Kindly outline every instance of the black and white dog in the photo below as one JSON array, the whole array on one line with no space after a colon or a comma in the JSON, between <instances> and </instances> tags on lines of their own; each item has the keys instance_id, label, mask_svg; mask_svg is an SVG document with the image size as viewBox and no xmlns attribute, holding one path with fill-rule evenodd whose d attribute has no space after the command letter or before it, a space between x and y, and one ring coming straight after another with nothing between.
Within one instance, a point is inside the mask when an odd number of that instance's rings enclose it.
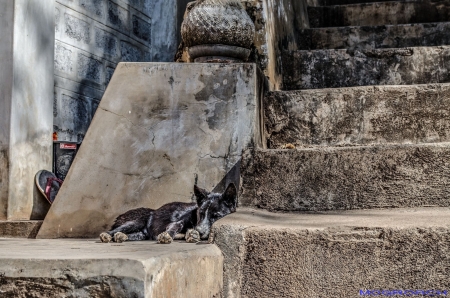
<instances>
[{"instance_id":1,"label":"black and white dog","mask_svg":"<svg viewBox=\"0 0 450 298\"><path fill-rule=\"evenodd\" d=\"M208 239L211 227L214 222L227 215L236 211L237 199L237 190L234 184L230 183L227 187L224 193L210 193L194 185L194 192L197 202L195 203L187 203L175 202L166 204L156 210L148 208L137 208L120 215L116 219L110 231L100 234L100 240L103 242L109 242L113 241L117 242L145 240L158 240L158 243L171 243L176 235L179 240L182 236L189 242L197 242L201 239Z\"/></svg>"}]
</instances>

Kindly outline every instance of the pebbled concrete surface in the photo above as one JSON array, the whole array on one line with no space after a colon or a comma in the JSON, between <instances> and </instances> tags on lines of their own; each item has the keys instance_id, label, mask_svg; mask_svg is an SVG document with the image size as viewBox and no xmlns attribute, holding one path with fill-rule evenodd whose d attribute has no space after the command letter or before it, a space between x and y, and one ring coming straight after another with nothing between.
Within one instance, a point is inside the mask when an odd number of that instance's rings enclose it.
<instances>
[{"instance_id":1,"label":"pebbled concrete surface","mask_svg":"<svg viewBox=\"0 0 450 298\"><path fill-rule=\"evenodd\" d=\"M97 240L82 240L76 239L52 240L0 239L0 296L5 298L46 297L131 297L135 298L146 297L220 297L222 289L223 259L221 252L215 245L200 245L177 242L167 245L162 245L152 241L128 242L119 244L101 243Z\"/></svg>"},{"instance_id":2,"label":"pebbled concrete surface","mask_svg":"<svg viewBox=\"0 0 450 298\"><path fill-rule=\"evenodd\" d=\"M270 92L264 99L264 122L266 131L267 147L271 149L278 149L289 143L302 147L313 145L357 145L427 143L446 142L450 141L450 84L431 84L427 85L397 86L375 86L329 89L318 89L294 91L282 91Z\"/></svg>"},{"instance_id":3,"label":"pebbled concrete surface","mask_svg":"<svg viewBox=\"0 0 450 298\"><path fill-rule=\"evenodd\" d=\"M423 84L450 82L450 46L441 46L439 47L425 47L359 50L325 50L303 51L284 51L282 57L283 81L283 90L315 89L375 85L400 85Z\"/></svg>"},{"instance_id":4,"label":"pebbled concrete surface","mask_svg":"<svg viewBox=\"0 0 450 298\"><path fill-rule=\"evenodd\" d=\"M352 49L385 48L393 48L450 45L450 35L447 33L450 29L450 22L438 23L405 24L397 25L367 26L355 26L305 29L299 30L296 35L296 39L299 50L332 49L339 49L348 48Z\"/></svg>"},{"instance_id":5,"label":"pebbled concrete surface","mask_svg":"<svg viewBox=\"0 0 450 298\"><path fill-rule=\"evenodd\" d=\"M449 1L435 1L426 0L422 1L396 1L369 3L363 3L344 5L313 7L308 8L309 19L311 27L328 27L351 26L371 26L401 24L416 23L445 22L449 20L450 12L450 5Z\"/></svg>"},{"instance_id":6,"label":"pebbled concrete surface","mask_svg":"<svg viewBox=\"0 0 450 298\"><path fill-rule=\"evenodd\" d=\"M313 214L282 214L244 208L240 208L237 212L222 219L214 224L215 242L223 251L225 264L224 277L224 297L334 297L338 298L359 297L359 289L426 289L447 290L450 286L448 275L450 264L450 215L450 208L429 208L382 210L336 211Z\"/></svg>"},{"instance_id":7,"label":"pebbled concrete surface","mask_svg":"<svg viewBox=\"0 0 450 298\"><path fill-rule=\"evenodd\" d=\"M440 143L436 144L336 147L315 147L307 149L293 150L259 150L246 154L242 162L242 186L239 206L251 206L269 210L290 211L342 210L355 209L390 208L429 206L450 206L450 191L448 186L450 182L450 143Z\"/></svg>"}]
</instances>

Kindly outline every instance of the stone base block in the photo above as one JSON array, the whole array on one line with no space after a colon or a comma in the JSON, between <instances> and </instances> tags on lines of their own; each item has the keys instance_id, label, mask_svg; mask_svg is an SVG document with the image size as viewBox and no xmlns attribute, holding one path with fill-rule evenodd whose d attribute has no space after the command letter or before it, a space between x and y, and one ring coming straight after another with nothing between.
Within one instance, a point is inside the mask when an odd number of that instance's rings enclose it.
<instances>
[{"instance_id":1,"label":"stone base block","mask_svg":"<svg viewBox=\"0 0 450 298\"><path fill-rule=\"evenodd\" d=\"M95 240L25 240L1 239L0 244L0 289L1 297L9 298L18 297L133 297L137 298L164 297L200 297L205 298L220 297L222 289L223 267L223 258L219 249L214 245L200 245L184 243L173 243L169 245L163 245L148 241L105 244Z\"/></svg>"}]
</instances>

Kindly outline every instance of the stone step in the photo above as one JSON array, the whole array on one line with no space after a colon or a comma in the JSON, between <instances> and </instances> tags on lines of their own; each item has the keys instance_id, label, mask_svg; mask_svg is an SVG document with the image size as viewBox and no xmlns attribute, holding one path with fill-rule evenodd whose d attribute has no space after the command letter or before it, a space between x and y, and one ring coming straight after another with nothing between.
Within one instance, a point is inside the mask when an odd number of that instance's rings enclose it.
<instances>
[{"instance_id":1,"label":"stone step","mask_svg":"<svg viewBox=\"0 0 450 298\"><path fill-rule=\"evenodd\" d=\"M312 214L280 214L243 208L215 223L213 229L216 243L224 253L224 297L297 297L301 298L322 297L344 298L361 296L359 291L375 290L366 296L395 296L392 292L381 295L376 290L449 290L450 282L448 275L450 264L450 208L430 208L386 210L366 210ZM411 292L400 296L412 296Z\"/></svg>"},{"instance_id":2,"label":"stone step","mask_svg":"<svg viewBox=\"0 0 450 298\"><path fill-rule=\"evenodd\" d=\"M450 142L450 83L440 84L397 86L370 86L332 89L317 89L290 91L277 91L268 93L264 99L264 119L267 143L267 147L271 149L278 149L289 143L299 147L315 145L330 146L370 145L383 144L408 144Z\"/></svg>"},{"instance_id":3,"label":"stone step","mask_svg":"<svg viewBox=\"0 0 450 298\"><path fill-rule=\"evenodd\" d=\"M450 46L442 46L438 47L425 47L360 50L351 51L342 49L336 50L292 51L284 51L282 55L283 90L313 89L376 85L404 85L438 83L450 82Z\"/></svg>"},{"instance_id":4,"label":"stone step","mask_svg":"<svg viewBox=\"0 0 450 298\"><path fill-rule=\"evenodd\" d=\"M392 48L432 46L450 45L450 22L432 23L394 25L372 26L359 26L341 27L321 28L303 29L298 32L296 36L299 51L300 50L333 49L347 49Z\"/></svg>"},{"instance_id":5,"label":"stone step","mask_svg":"<svg viewBox=\"0 0 450 298\"><path fill-rule=\"evenodd\" d=\"M308 11L310 27L330 27L353 26L372 26L387 25L417 23L444 22L450 21L450 2L446 0L434 2L428 1L407 1L403 2L395 1L372 3L366 3L332 6L308 7Z\"/></svg>"},{"instance_id":6,"label":"stone step","mask_svg":"<svg viewBox=\"0 0 450 298\"><path fill-rule=\"evenodd\" d=\"M145 241L102 244L98 240L62 239L53 240L17 239L0 239L0 297L133 297L137 298L152 297L220 297L223 283L223 259L221 251L214 245L200 245L175 242L169 245L157 244L153 241Z\"/></svg>"},{"instance_id":7,"label":"stone step","mask_svg":"<svg viewBox=\"0 0 450 298\"><path fill-rule=\"evenodd\" d=\"M42 220L32 220L28 221L0 221L0 238L35 238L43 222Z\"/></svg>"},{"instance_id":8,"label":"stone step","mask_svg":"<svg viewBox=\"0 0 450 298\"><path fill-rule=\"evenodd\" d=\"M256 207L273 211L308 211L341 210L433 206L450 207L450 143L437 143L435 144L368 146L340 147L316 147L301 149L286 150L262 149L247 153L241 164L241 174L242 180L240 206Z\"/></svg>"},{"instance_id":9,"label":"stone step","mask_svg":"<svg viewBox=\"0 0 450 298\"><path fill-rule=\"evenodd\" d=\"M390 2L397 1L395 2L406 1L422 1L420 0L373 0L322 0L317 2L322 6L340 5L355 4L369 3L378 2ZM310 5L313 6L319 6L317 5Z\"/></svg>"}]
</instances>

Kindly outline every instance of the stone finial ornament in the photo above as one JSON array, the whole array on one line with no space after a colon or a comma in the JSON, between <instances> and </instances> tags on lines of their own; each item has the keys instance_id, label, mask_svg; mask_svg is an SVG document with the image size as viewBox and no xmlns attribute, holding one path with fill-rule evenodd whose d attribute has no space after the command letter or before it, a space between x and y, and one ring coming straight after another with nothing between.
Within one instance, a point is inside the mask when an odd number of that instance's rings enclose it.
<instances>
[{"instance_id":1,"label":"stone finial ornament","mask_svg":"<svg viewBox=\"0 0 450 298\"><path fill-rule=\"evenodd\" d=\"M250 54L250 48L253 42L255 34L255 26L239 0L197 0L196 4L187 14L181 26L181 32L184 44L188 49L189 57L196 62L239 62L246 61Z\"/></svg>"}]
</instances>

